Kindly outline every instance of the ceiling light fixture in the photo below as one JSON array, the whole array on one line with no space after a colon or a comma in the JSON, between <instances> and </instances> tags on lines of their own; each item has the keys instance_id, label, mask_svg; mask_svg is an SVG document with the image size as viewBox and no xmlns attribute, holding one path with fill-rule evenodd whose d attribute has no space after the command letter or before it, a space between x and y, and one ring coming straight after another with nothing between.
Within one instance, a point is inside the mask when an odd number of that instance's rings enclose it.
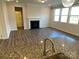
<instances>
[{"instance_id":1,"label":"ceiling light fixture","mask_svg":"<svg viewBox=\"0 0 79 59\"><path fill-rule=\"evenodd\" d=\"M71 7L75 2L75 0L62 0L62 3L64 7Z\"/></svg>"}]
</instances>

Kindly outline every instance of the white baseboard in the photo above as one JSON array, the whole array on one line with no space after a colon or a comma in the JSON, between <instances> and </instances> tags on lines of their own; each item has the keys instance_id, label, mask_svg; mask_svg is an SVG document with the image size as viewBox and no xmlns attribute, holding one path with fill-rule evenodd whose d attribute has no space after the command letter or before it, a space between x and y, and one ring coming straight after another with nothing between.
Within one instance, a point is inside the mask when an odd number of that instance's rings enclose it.
<instances>
[{"instance_id":1,"label":"white baseboard","mask_svg":"<svg viewBox=\"0 0 79 59\"><path fill-rule=\"evenodd\" d=\"M11 31L16 31L17 29L18 28L14 29L11 29Z\"/></svg>"}]
</instances>

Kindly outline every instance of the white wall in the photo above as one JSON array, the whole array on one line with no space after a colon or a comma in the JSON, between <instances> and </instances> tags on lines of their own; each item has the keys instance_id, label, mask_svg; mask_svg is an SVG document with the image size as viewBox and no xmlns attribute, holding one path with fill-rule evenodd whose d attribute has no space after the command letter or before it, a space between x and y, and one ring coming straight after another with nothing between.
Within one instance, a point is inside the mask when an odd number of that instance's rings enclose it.
<instances>
[{"instance_id":1,"label":"white wall","mask_svg":"<svg viewBox=\"0 0 79 59\"><path fill-rule=\"evenodd\" d=\"M17 7L22 7L23 9L23 17L24 25L24 29L29 29L29 21L30 19L28 18L38 18L39 16L40 20L40 26L41 28L46 27L48 27L48 23L49 17L50 8L45 6L42 7L38 5L32 4L18 3L20 4L12 3L7 3L8 14L9 18L10 26L11 30L17 30L16 19L15 15L15 11L14 7L16 6Z\"/></svg>"},{"instance_id":2,"label":"white wall","mask_svg":"<svg viewBox=\"0 0 79 59\"><path fill-rule=\"evenodd\" d=\"M10 26L9 26L11 30L17 30L16 23L16 21L15 18L16 20L15 16L16 18L15 14L15 10L13 5L11 3L10 6L7 2L6 6L7 5L8 17Z\"/></svg>"},{"instance_id":3,"label":"white wall","mask_svg":"<svg viewBox=\"0 0 79 59\"><path fill-rule=\"evenodd\" d=\"M77 25L66 23L54 22L54 10L52 10L51 13L51 25L50 23L51 27L67 32L78 36L79 36L79 24Z\"/></svg>"},{"instance_id":4,"label":"white wall","mask_svg":"<svg viewBox=\"0 0 79 59\"><path fill-rule=\"evenodd\" d=\"M29 26L29 20L31 19L28 19L33 17L34 18L39 18L40 22L40 28L48 27L49 25L48 24L49 20L50 8L45 6L43 6L32 4L18 3L20 4L15 3L11 2L13 3L6 3L2 0L0 0L0 39L5 39L9 38L10 32L16 30L17 30L16 19L15 12L15 8L13 7L22 7L23 9L23 17L24 25L24 29L30 29Z\"/></svg>"},{"instance_id":5,"label":"white wall","mask_svg":"<svg viewBox=\"0 0 79 59\"><path fill-rule=\"evenodd\" d=\"M1 18L2 15L0 14L0 38L1 40L2 30L2 22L1 24L2 20L2 16ZM2 9L1 8L1 0L0 2L0 12L1 14Z\"/></svg>"},{"instance_id":6,"label":"white wall","mask_svg":"<svg viewBox=\"0 0 79 59\"><path fill-rule=\"evenodd\" d=\"M5 24L7 33L6 37L7 36L9 39L10 31L11 31L9 25L10 25L9 22L7 9L6 3L1 4L3 5L3 11Z\"/></svg>"},{"instance_id":7,"label":"white wall","mask_svg":"<svg viewBox=\"0 0 79 59\"><path fill-rule=\"evenodd\" d=\"M7 13L5 12L7 12L5 3L3 3L3 0L0 0L0 39L5 39L9 38L9 34L10 34L8 26L9 25L8 20Z\"/></svg>"},{"instance_id":8,"label":"white wall","mask_svg":"<svg viewBox=\"0 0 79 59\"><path fill-rule=\"evenodd\" d=\"M32 18L38 18L36 19L40 21L40 28L48 27L49 18L50 8L48 7L42 6L44 7L42 7L38 5L39 6L35 5L27 5L27 17L29 21L31 17Z\"/></svg>"}]
</instances>

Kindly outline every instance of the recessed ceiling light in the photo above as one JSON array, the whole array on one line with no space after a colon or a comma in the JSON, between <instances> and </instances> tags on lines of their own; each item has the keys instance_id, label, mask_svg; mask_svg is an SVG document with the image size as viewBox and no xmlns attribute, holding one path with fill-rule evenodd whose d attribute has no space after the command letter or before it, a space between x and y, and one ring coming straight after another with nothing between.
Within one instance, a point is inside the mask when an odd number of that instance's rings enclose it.
<instances>
[{"instance_id":1,"label":"recessed ceiling light","mask_svg":"<svg viewBox=\"0 0 79 59\"><path fill-rule=\"evenodd\" d=\"M62 47L65 47L64 43L63 45L62 43Z\"/></svg>"},{"instance_id":2,"label":"recessed ceiling light","mask_svg":"<svg viewBox=\"0 0 79 59\"><path fill-rule=\"evenodd\" d=\"M9 2L10 1L15 1L13 0L5 0Z\"/></svg>"},{"instance_id":3,"label":"recessed ceiling light","mask_svg":"<svg viewBox=\"0 0 79 59\"><path fill-rule=\"evenodd\" d=\"M40 43L43 43L43 41L40 41Z\"/></svg>"},{"instance_id":4,"label":"recessed ceiling light","mask_svg":"<svg viewBox=\"0 0 79 59\"><path fill-rule=\"evenodd\" d=\"M45 1L41 1L41 3L45 3Z\"/></svg>"},{"instance_id":5,"label":"recessed ceiling light","mask_svg":"<svg viewBox=\"0 0 79 59\"><path fill-rule=\"evenodd\" d=\"M71 0L66 0L69 2Z\"/></svg>"},{"instance_id":6,"label":"recessed ceiling light","mask_svg":"<svg viewBox=\"0 0 79 59\"><path fill-rule=\"evenodd\" d=\"M20 0L16 0L17 4L19 1Z\"/></svg>"},{"instance_id":7,"label":"recessed ceiling light","mask_svg":"<svg viewBox=\"0 0 79 59\"><path fill-rule=\"evenodd\" d=\"M25 56L24 59L27 59Z\"/></svg>"},{"instance_id":8,"label":"recessed ceiling light","mask_svg":"<svg viewBox=\"0 0 79 59\"><path fill-rule=\"evenodd\" d=\"M38 0L39 2L44 3L48 0Z\"/></svg>"},{"instance_id":9,"label":"recessed ceiling light","mask_svg":"<svg viewBox=\"0 0 79 59\"><path fill-rule=\"evenodd\" d=\"M9 1L11 0L6 0Z\"/></svg>"}]
</instances>

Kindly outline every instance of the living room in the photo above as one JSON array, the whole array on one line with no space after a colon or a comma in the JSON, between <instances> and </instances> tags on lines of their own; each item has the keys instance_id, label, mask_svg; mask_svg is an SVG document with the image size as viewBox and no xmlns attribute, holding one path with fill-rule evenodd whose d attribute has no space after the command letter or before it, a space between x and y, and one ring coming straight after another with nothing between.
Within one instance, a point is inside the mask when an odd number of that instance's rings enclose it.
<instances>
[{"instance_id":1,"label":"living room","mask_svg":"<svg viewBox=\"0 0 79 59\"><path fill-rule=\"evenodd\" d=\"M79 36L79 5L79 1L77 0L0 0L0 48L1 46L0 51L1 51L0 54L1 55L0 58L5 59L23 59L43 59L44 57L47 59L53 59L53 57L47 58L48 57L50 56L42 56L44 55L42 54L46 55L47 52L51 53L49 52L51 51L47 51L46 53L45 50L46 50L44 46L46 46L45 43L45 39L49 40L48 41L53 41L54 45L53 49L55 48L56 53L61 52L63 52L64 53L58 53L61 55L63 54L64 57L62 58L70 59L68 58L74 59L78 59L78 55L79 55L78 51L79 47L78 49L79 40L78 42ZM65 49L65 48L69 47L66 50L68 52L70 53L66 53L65 50ZM48 42L48 46L49 45L51 44ZM43 54L43 49L44 51L44 53ZM51 55L52 54L49 54L47 55ZM63 57L58 58L60 59ZM55 58L57 57L58 59L57 55ZM49 50L49 46L48 49ZM62 51L64 50L64 52ZM57 49L59 50L56 50ZM54 54L54 51L53 52Z\"/></svg>"}]
</instances>

